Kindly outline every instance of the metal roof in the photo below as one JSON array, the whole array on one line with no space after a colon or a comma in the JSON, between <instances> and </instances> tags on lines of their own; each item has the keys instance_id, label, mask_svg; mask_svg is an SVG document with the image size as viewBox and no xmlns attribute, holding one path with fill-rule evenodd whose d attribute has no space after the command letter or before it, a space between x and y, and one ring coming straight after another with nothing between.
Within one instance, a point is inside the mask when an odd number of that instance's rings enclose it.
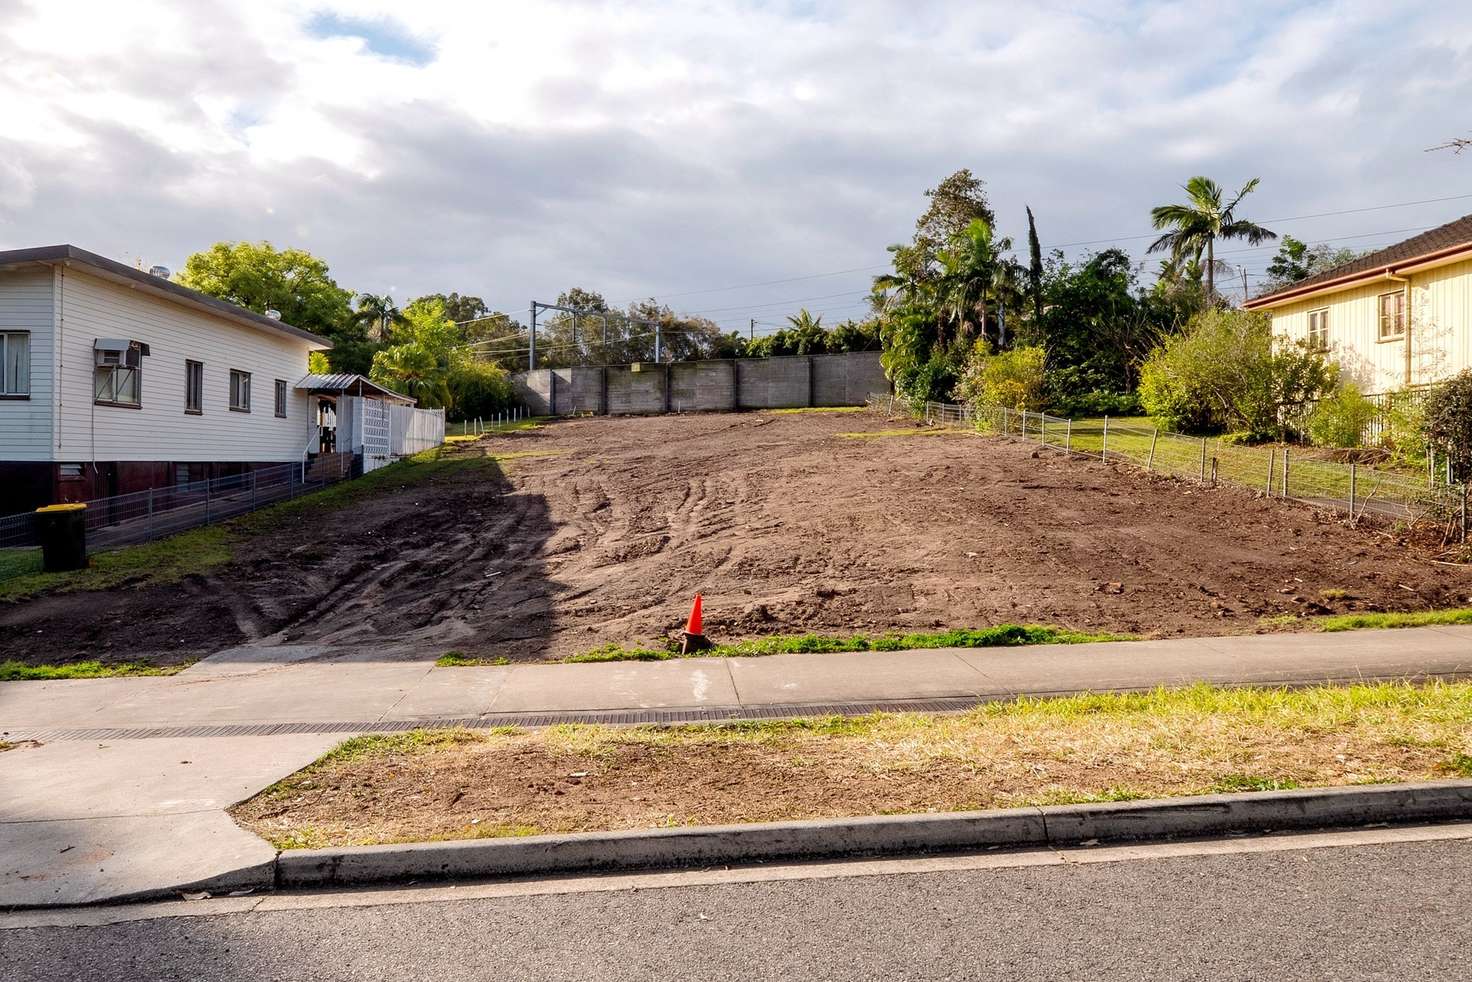
<instances>
[{"instance_id":1,"label":"metal roof","mask_svg":"<svg viewBox=\"0 0 1472 982\"><path fill-rule=\"evenodd\" d=\"M353 373L334 373L332 374L308 374L295 384L295 388L319 392L345 392L356 388L359 394L366 389L390 398L412 403L417 400L387 388L361 375Z\"/></svg>"},{"instance_id":2,"label":"metal roof","mask_svg":"<svg viewBox=\"0 0 1472 982\"><path fill-rule=\"evenodd\" d=\"M1246 303L1249 308L1283 297L1314 293L1315 288L1343 282L1347 285L1359 279L1430 257L1442 252L1472 245L1472 214L1327 270L1254 297Z\"/></svg>"},{"instance_id":3,"label":"metal roof","mask_svg":"<svg viewBox=\"0 0 1472 982\"><path fill-rule=\"evenodd\" d=\"M36 264L69 266L74 264L87 267L109 279L124 282L133 287L142 287L155 296L188 306L205 310L251 327L270 331L306 341L321 349L332 348L332 342L328 339L250 310L188 288L161 277L70 245L58 245L34 248L0 251L0 269Z\"/></svg>"}]
</instances>

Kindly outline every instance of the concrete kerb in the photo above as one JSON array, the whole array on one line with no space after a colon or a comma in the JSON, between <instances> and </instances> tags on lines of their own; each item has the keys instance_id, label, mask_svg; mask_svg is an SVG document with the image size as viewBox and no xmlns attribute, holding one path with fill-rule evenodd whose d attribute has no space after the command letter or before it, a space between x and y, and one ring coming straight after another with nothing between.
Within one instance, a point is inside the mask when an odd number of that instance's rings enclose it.
<instances>
[{"instance_id":1,"label":"concrete kerb","mask_svg":"<svg viewBox=\"0 0 1472 982\"><path fill-rule=\"evenodd\" d=\"M1083 844L1211 837L1232 833L1290 832L1378 825L1472 820L1472 780L1201 796L1175 799L1023 808L961 813L866 817L811 821L572 834L279 852L274 861L228 871L207 879L108 899L108 903L165 899L199 891L218 896L275 889L353 887L433 880L487 879L893 855L1076 846ZM55 905L4 905L0 910Z\"/></svg>"},{"instance_id":2,"label":"concrete kerb","mask_svg":"<svg viewBox=\"0 0 1472 982\"><path fill-rule=\"evenodd\" d=\"M1073 845L1095 841L1130 841L1372 825L1472 819L1472 780L1412 784L1199 796L1189 798L920 815L539 836L519 838L291 851L277 857L275 885L280 888L358 886L416 880L501 877L935 852Z\"/></svg>"}]
</instances>

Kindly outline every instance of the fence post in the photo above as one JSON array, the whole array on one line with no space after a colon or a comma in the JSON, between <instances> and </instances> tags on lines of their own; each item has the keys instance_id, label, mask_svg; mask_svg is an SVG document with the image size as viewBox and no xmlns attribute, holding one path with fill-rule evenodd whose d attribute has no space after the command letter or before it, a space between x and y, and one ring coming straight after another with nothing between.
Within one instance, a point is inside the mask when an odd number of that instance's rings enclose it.
<instances>
[{"instance_id":1,"label":"fence post","mask_svg":"<svg viewBox=\"0 0 1472 982\"><path fill-rule=\"evenodd\" d=\"M1153 460L1158 438L1158 425L1153 431L1152 436L1152 440L1147 458L1147 472L1153 471Z\"/></svg>"},{"instance_id":2,"label":"fence post","mask_svg":"<svg viewBox=\"0 0 1472 982\"><path fill-rule=\"evenodd\" d=\"M148 523L147 527L149 540L153 538L154 489L149 489L148 494Z\"/></svg>"},{"instance_id":3,"label":"fence post","mask_svg":"<svg viewBox=\"0 0 1472 982\"><path fill-rule=\"evenodd\" d=\"M1270 449L1268 457L1268 463L1267 476L1265 488L1265 495L1272 496L1275 467L1276 455L1276 450Z\"/></svg>"},{"instance_id":4,"label":"fence post","mask_svg":"<svg viewBox=\"0 0 1472 982\"><path fill-rule=\"evenodd\" d=\"M1207 440L1202 437L1201 444L1200 467L1199 482L1205 485L1207 474Z\"/></svg>"},{"instance_id":5,"label":"fence post","mask_svg":"<svg viewBox=\"0 0 1472 982\"><path fill-rule=\"evenodd\" d=\"M1108 415L1105 415L1103 425L1103 435L1101 449L1101 459L1107 462L1107 445L1109 418Z\"/></svg>"},{"instance_id":6,"label":"fence post","mask_svg":"<svg viewBox=\"0 0 1472 982\"><path fill-rule=\"evenodd\" d=\"M205 523L208 524L211 518L211 486L212 482L208 475L208 470L205 482Z\"/></svg>"},{"instance_id":7,"label":"fence post","mask_svg":"<svg viewBox=\"0 0 1472 982\"><path fill-rule=\"evenodd\" d=\"M1065 437L1065 452L1071 456L1071 427L1072 421L1070 417L1066 422Z\"/></svg>"},{"instance_id":8,"label":"fence post","mask_svg":"<svg viewBox=\"0 0 1472 982\"><path fill-rule=\"evenodd\" d=\"M1461 540L1464 544L1467 540L1468 520L1468 501L1469 489L1468 484L1465 480L1462 486L1462 491L1460 507L1460 520Z\"/></svg>"},{"instance_id":9,"label":"fence post","mask_svg":"<svg viewBox=\"0 0 1472 982\"><path fill-rule=\"evenodd\" d=\"M1047 444L1046 429L1046 425L1047 417L1045 413L1040 416L1040 442L1045 448Z\"/></svg>"},{"instance_id":10,"label":"fence post","mask_svg":"<svg viewBox=\"0 0 1472 982\"><path fill-rule=\"evenodd\" d=\"M1357 492L1357 467L1356 462L1350 461L1349 489L1348 510L1350 517L1354 518Z\"/></svg>"},{"instance_id":11,"label":"fence post","mask_svg":"<svg viewBox=\"0 0 1472 982\"><path fill-rule=\"evenodd\" d=\"M252 505L252 511L257 507L257 476L256 471L252 468L251 475Z\"/></svg>"},{"instance_id":12,"label":"fence post","mask_svg":"<svg viewBox=\"0 0 1472 982\"><path fill-rule=\"evenodd\" d=\"M1281 497L1285 499L1289 497L1290 450L1286 445L1283 449L1283 461L1282 474Z\"/></svg>"}]
</instances>

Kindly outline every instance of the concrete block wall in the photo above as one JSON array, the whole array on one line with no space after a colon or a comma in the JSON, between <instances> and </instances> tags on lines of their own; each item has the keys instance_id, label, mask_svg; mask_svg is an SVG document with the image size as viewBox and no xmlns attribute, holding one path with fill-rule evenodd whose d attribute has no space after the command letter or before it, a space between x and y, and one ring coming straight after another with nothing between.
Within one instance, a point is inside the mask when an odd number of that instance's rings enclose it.
<instances>
[{"instance_id":1,"label":"concrete block wall","mask_svg":"<svg viewBox=\"0 0 1472 982\"><path fill-rule=\"evenodd\" d=\"M513 384L518 397L530 412L537 415L556 415L583 412L626 414L789 408L816 406L862 405L871 393L891 391L876 352L825 355L642 364L637 372L628 366L545 369L514 375Z\"/></svg>"},{"instance_id":2,"label":"concrete block wall","mask_svg":"<svg viewBox=\"0 0 1472 982\"><path fill-rule=\"evenodd\" d=\"M607 368L607 413L611 415L662 413L666 411L666 365L645 362L637 372L630 366L615 366Z\"/></svg>"},{"instance_id":3,"label":"concrete block wall","mask_svg":"<svg viewBox=\"0 0 1472 982\"><path fill-rule=\"evenodd\" d=\"M735 364L731 361L674 362L669 366L671 387L669 407L672 412L711 411L729 411L735 408Z\"/></svg>"},{"instance_id":4,"label":"concrete block wall","mask_svg":"<svg viewBox=\"0 0 1472 982\"><path fill-rule=\"evenodd\" d=\"M857 352L853 353L812 355L813 387L813 404L819 406L846 406L863 404L871 393L888 393L891 387L881 364L879 352Z\"/></svg>"},{"instance_id":5,"label":"concrete block wall","mask_svg":"<svg viewBox=\"0 0 1472 982\"><path fill-rule=\"evenodd\" d=\"M603 397L603 372L601 368L587 367L574 367L551 370L555 380L555 388L553 398L553 415L563 415L579 413L606 413Z\"/></svg>"},{"instance_id":6,"label":"concrete block wall","mask_svg":"<svg viewBox=\"0 0 1472 982\"><path fill-rule=\"evenodd\" d=\"M553 415L552 396L552 371L543 369L529 372L518 373L512 376L513 393L531 415Z\"/></svg>"}]
</instances>

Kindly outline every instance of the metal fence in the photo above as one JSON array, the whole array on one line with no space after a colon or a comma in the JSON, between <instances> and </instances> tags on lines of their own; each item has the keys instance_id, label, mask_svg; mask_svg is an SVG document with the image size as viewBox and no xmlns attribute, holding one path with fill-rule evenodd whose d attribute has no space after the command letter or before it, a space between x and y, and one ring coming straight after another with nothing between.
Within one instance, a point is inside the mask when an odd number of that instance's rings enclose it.
<instances>
[{"instance_id":1,"label":"metal fence","mask_svg":"<svg viewBox=\"0 0 1472 982\"><path fill-rule=\"evenodd\" d=\"M86 501L87 548L89 553L148 541L185 530L229 519L265 506L318 490L348 475L336 473L312 477L310 467L302 463L289 463L239 474ZM41 566L39 524L36 512L0 517L0 578L38 570Z\"/></svg>"},{"instance_id":2,"label":"metal fence","mask_svg":"<svg viewBox=\"0 0 1472 982\"><path fill-rule=\"evenodd\" d=\"M1246 488L1272 496L1344 512L1356 520L1368 515L1411 522L1435 520L1457 528L1466 539L1468 485L1450 483L1443 474L1415 475L1315 457L1310 449L1285 446L1245 446L1162 431L1158 428L1112 422L1109 418L1079 421L1011 409L928 402L911 406L898 396L876 396L869 401L870 408L908 415L932 425L959 425L1026 440L1066 453L1133 464L1146 470L1209 485L1223 484Z\"/></svg>"}]
</instances>

